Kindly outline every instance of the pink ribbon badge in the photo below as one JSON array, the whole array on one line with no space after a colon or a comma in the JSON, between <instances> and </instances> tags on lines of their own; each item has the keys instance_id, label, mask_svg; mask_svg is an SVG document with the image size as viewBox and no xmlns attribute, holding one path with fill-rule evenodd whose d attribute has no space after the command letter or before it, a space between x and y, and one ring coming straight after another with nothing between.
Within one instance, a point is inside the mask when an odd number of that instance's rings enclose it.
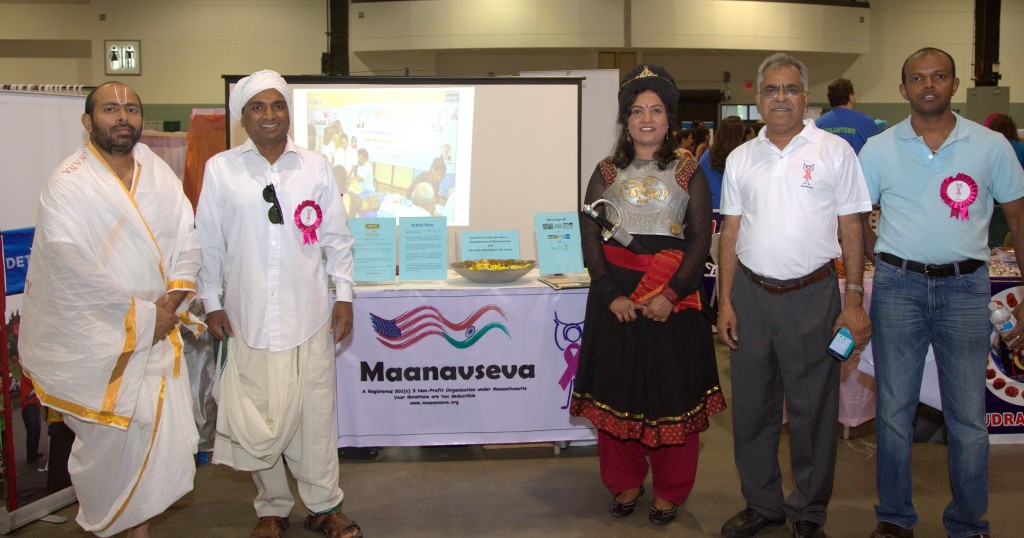
<instances>
[{"instance_id":1,"label":"pink ribbon badge","mask_svg":"<svg viewBox=\"0 0 1024 538\"><path fill-rule=\"evenodd\" d=\"M944 203L951 207L950 217L960 220L969 220L969 206L977 199L978 191L978 185L970 176L963 173L959 173L955 176L950 176L943 180L940 187L940 196Z\"/></svg>"},{"instance_id":2,"label":"pink ribbon badge","mask_svg":"<svg viewBox=\"0 0 1024 538\"><path fill-rule=\"evenodd\" d=\"M294 218L296 225L303 233L303 244L311 244L318 241L316 230L320 226L322 218L322 211L318 204L311 200L306 200L299 204L294 213Z\"/></svg>"},{"instance_id":3,"label":"pink ribbon badge","mask_svg":"<svg viewBox=\"0 0 1024 538\"><path fill-rule=\"evenodd\" d=\"M577 371L579 357L580 345L574 342L567 346L563 353L563 357L567 365L565 370L560 379L559 384L564 391L575 376Z\"/></svg>"}]
</instances>

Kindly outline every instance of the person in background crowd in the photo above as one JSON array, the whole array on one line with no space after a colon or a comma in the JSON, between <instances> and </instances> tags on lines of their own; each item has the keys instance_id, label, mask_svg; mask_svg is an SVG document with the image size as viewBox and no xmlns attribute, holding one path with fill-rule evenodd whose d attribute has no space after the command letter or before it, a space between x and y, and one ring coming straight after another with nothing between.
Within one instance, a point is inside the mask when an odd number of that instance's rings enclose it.
<instances>
[{"instance_id":1,"label":"person in background crowd","mask_svg":"<svg viewBox=\"0 0 1024 538\"><path fill-rule=\"evenodd\" d=\"M193 295L201 258L191 206L171 168L140 141L144 113L138 95L124 84L109 81L88 94L82 120L90 141L59 165L42 190L24 303L20 347L25 372L34 380L42 403L63 413L68 427L77 435L67 466L79 501L78 523L88 531L106 537L127 530L130 537L148 537L148 521L192 489L198 436L193 418L187 369L181 361L181 338L178 322ZM118 373L113 385L111 372Z\"/></svg>"},{"instance_id":2,"label":"person in background crowd","mask_svg":"<svg viewBox=\"0 0 1024 538\"><path fill-rule=\"evenodd\" d=\"M710 141L710 129L704 124L702 120L696 119L692 122L690 130L693 136L693 141L692 152L695 158L699 160L708 149Z\"/></svg>"},{"instance_id":3,"label":"person in background crowd","mask_svg":"<svg viewBox=\"0 0 1024 538\"><path fill-rule=\"evenodd\" d=\"M988 127L994 131L1001 133L1009 142L1014 152L1019 163L1024 167L1024 144L1019 138L1017 126L1012 117L1004 114L999 114L988 123Z\"/></svg>"},{"instance_id":4,"label":"person in background crowd","mask_svg":"<svg viewBox=\"0 0 1024 538\"><path fill-rule=\"evenodd\" d=\"M678 137L679 141L676 153L677 158L681 158L685 156L690 158L694 158L692 151L694 140L692 131L689 129L684 129L679 131Z\"/></svg>"},{"instance_id":5,"label":"person in background crowd","mask_svg":"<svg viewBox=\"0 0 1024 538\"><path fill-rule=\"evenodd\" d=\"M27 376L23 376L19 385L21 414L26 432L26 454L28 463L35 463L43 454L39 452L39 446L42 429L42 406L31 379Z\"/></svg>"},{"instance_id":6,"label":"person in background crowd","mask_svg":"<svg viewBox=\"0 0 1024 538\"><path fill-rule=\"evenodd\" d=\"M217 405L213 393L214 381L218 373L217 361L212 339L208 331L204 331L197 335L184 333L182 354L189 371L193 408L193 414L199 436L198 449L196 456L196 465L204 465L210 463L210 453L214 446L216 414ZM205 312L201 301L195 301L188 307L192 315L199 319L205 319Z\"/></svg>"},{"instance_id":7,"label":"person in background crowd","mask_svg":"<svg viewBox=\"0 0 1024 538\"><path fill-rule=\"evenodd\" d=\"M839 78L831 83L828 87L828 101L833 108L815 121L816 126L826 131L841 137L849 143L858 154L866 140L877 133L877 126L871 117L854 109L856 101L852 82L844 78Z\"/></svg>"},{"instance_id":8,"label":"person in background crowd","mask_svg":"<svg viewBox=\"0 0 1024 538\"><path fill-rule=\"evenodd\" d=\"M950 102L959 85L953 58L945 51L928 47L914 52L903 63L899 91L910 107L910 117L868 141L860 155L872 202L881 206L877 237L865 226L864 244L875 264L871 319L876 331L872 346L877 387L877 484L879 501L874 510L878 522L872 538L911 538L918 519L912 500L911 457L914 421L929 344L934 352L947 434L952 498L942 517L949 537L989 537L989 523L982 519L988 508L988 433L985 422L986 366L992 331L987 305L990 301L988 230L995 200L1001 204L1013 238L1018 263L1024 263L1024 174L1004 137L954 113ZM1024 350L1024 323L1003 338L1012 351ZM1013 309L1017 319L1024 319L1024 304Z\"/></svg>"},{"instance_id":9,"label":"person in background crowd","mask_svg":"<svg viewBox=\"0 0 1024 538\"><path fill-rule=\"evenodd\" d=\"M675 121L679 94L671 74L656 65L640 65L627 73L618 93L617 122L620 129L613 156L600 161L590 179L585 197L588 204L600 199L611 200L620 213L603 209L605 217L617 220L633 237L633 250L602 241L601 227L589 217L580 222L584 256L591 276L579 362L569 413L590 420L598 430L598 448L602 482L614 494L608 510L613 517L630 516L643 493L649 458L653 477L653 501L647 518L659 526L675 520L678 506L687 500L695 481L699 450L699 433L709 427L708 417L726 408L719 384L710 323L698 294L711 241L711 193L699 165L690 156L676 157L679 124Z\"/></svg>"},{"instance_id":10,"label":"person in background crowd","mask_svg":"<svg viewBox=\"0 0 1024 538\"><path fill-rule=\"evenodd\" d=\"M350 334L352 327L352 236L347 227L343 204L328 160L294 144L289 137L291 92L281 75L264 69L238 81L228 98L231 115L240 120L250 139L242 145L217 154L208 161L195 221L202 247L201 292L211 333L218 341L228 337L228 358L221 379L213 462L252 472L258 492L254 504L259 521L251 534L253 538L279 538L290 525L288 518L294 504L285 469L287 464L308 512L304 526L333 538L357 538L363 535L358 525L342 512L344 493L339 486L339 468L335 428L335 345ZM327 286L328 275L334 281L337 297L332 306Z\"/></svg>"},{"instance_id":11,"label":"person in background crowd","mask_svg":"<svg viewBox=\"0 0 1024 538\"><path fill-rule=\"evenodd\" d=\"M55 493L72 485L71 478L68 469L68 463L75 436L73 431L66 425L60 412L47 406L45 412L49 440L46 489L47 494Z\"/></svg>"},{"instance_id":12,"label":"person in background crowd","mask_svg":"<svg viewBox=\"0 0 1024 538\"><path fill-rule=\"evenodd\" d=\"M833 334L842 325L849 329L858 348L865 346L871 330L863 304L863 248L860 213L871 209L864 180L855 152L845 141L803 120L808 100L808 74L804 63L782 52L765 59L757 71L757 107L766 124L755 139L737 148L728 158L724 174L721 212L724 216L719 259L719 337L731 350L735 458L746 507L724 523L721 533L730 538L751 537L766 527L792 522L793 537L825 538L823 527L833 487L837 445L840 363L826 351ZM795 488L784 497L778 454L784 403L788 419L790 459ZM841 255L846 266L846 294L842 302L834 260Z\"/></svg>"},{"instance_id":13,"label":"person in background crowd","mask_svg":"<svg viewBox=\"0 0 1024 538\"><path fill-rule=\"evenodd\" d=\"M720 124L714 135L714 142L711 146L710 150L705 152L698 161L706 175L711 190L712 206L715 210L720 207L720 202L723 173L725 169L726 159L731 152L744 143L745 128L741 119L735 116L731 116L724 119Z\"/></svg>"},{"instance_id":14,"label":"person in background crowd","mask_svg":"<svg viewBox=\"0 0 1024 538\"><path fill-rule=\"evenodd\" d=\"M754 139L757 135L758 131L763 127L763 123L759 122L746 121L745 124L744 141L748 141Z\"/></svg>"}]
</instances>

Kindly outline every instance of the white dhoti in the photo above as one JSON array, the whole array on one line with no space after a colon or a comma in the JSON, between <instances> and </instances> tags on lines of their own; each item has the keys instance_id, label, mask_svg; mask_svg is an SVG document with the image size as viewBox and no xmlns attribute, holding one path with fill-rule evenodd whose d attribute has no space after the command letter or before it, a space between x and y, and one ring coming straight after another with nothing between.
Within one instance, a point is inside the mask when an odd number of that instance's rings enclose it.
<instances>
[{"instance_id":1,"label":"white dhoti","mask_svg":"<svg viewBox=\"0 0 1024 538\"><path fill-rule=\"evenodd\" d=\"M80 420L71 415L65 415L65 422L77 434L67 466L80 504L76 521L86 530L101 536L109 536L143 523L156 514L161 513L192 488L195 471L194 454L198 440L190 403L191 399L187 376L183 370L180 377L146 376L135 413L127 431ZM131 469L136 471L128 474L123 469ZM147 492L139 496L135 492Z\"/></svg>"},{"instance_id":2,"label":"white dhoti","mask_svg":"<svg viewBox=\"0 0 1024 538\"><path fill-rule=\"evenodd\" d=\"M167 337L153 343L159 301L170 292L194 293L200 254L190 206L173 171L142 143L132 150L137 169L129 190L92 146L84 147L59 166L43 188L23 308L20 347L23 366L35 383L42 403L61 412L77 435L68 466L80 505L78 523L86 530L106 537L142 523L158 514L191 489L195 470L191 454L196 451L198 436L192 415L188 376L181 358L182 338L177 325ZM180 305L179 316L187 307L187 301Z\"/></svg>"},{"instance_id":3,"label":"white dhoti","mask_svg":"<svg viewBox=\"0 0 1024 538\"><path fill-rule=\"evenodd\" d=\"M251 348L239 338L229 338L227 360L219 381L217 434L214 445L213 462L228 465L238 470L253 471L258 494L254 504L258 517L271 516L287 517L294 504L284 469L284 460L298 483L299 494L306 508L313 513L329 510L339 505L345 496L339 485L339 470L334 412L335 398L335 356L329 324L324 324L311 338L296 348L279 352ZM233 332L240 335L239 330L233 326Z\"/></svg>"}]
</instances>

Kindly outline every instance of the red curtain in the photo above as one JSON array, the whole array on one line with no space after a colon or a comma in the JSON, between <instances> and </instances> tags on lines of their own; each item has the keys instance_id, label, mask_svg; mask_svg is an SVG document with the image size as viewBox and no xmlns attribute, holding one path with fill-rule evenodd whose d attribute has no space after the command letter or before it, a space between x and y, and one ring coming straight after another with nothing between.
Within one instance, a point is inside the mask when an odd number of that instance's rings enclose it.
<instances>
[{"instance_id":1,"label":"red curtain","mask_svg":"<svg viewBox=\"0 0 1024 538\"><path fill-rule=\"evenodd\" d=\"M192 116L190 126L188 130L183 187L185 194L192 204L194 209L197 205L202 188L205 165L208 159L214 155L227 149L226 128L226 119L225 114L200 114Z\"/></svg>"}]
</instances>

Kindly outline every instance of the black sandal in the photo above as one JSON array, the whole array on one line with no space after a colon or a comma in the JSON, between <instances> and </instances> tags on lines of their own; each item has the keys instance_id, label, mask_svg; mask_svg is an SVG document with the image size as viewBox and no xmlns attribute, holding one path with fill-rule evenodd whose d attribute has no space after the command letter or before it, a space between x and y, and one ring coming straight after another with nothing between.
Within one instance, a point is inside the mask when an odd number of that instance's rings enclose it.
<instances>
[{"instance_id":1,"label":"black sandal","mask_svg":"<svg viewBox=\"0 0 1024 538\"><path fill-rule=\"evenodd\" d=\"M652 505L649 514L649 518L650 522L656 525L666 525L672 522L676 518L678 506L673 504L673 508L666 510L662 510L655 507L652 502Z\"/></svg>"},{"instance_id":2,"label":"black sandal","mask_svg":"<svg viewBox=\"0 0 1024 538\"><path fill-rule=\"evenodd\" d=\"M619 518L628 516L632 514L640 497L644 494L644 486L640 485L638 496L631 501L623 503L615 501L617 494L613 496L612 502L610 504L608 509L611 516Z\"/></svg>"}]
</instances>

